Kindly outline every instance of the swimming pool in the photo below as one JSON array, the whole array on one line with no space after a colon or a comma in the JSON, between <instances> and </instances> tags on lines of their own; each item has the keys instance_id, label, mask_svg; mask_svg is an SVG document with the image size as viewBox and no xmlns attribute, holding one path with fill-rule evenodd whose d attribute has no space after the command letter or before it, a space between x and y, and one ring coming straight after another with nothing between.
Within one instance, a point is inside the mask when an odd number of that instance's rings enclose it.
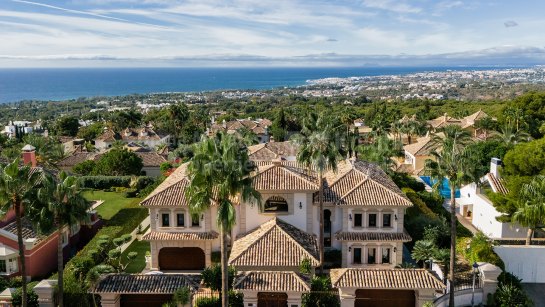
<instances>
[{"instance_id":1,"label":"swimming pool","mask_svg":"<svg viewBox=\"0 0 545 307\"><path fill-rule=\"evenodd\" d=\"M447 178L444 178L441 185L439 189L441 195L445 198L450 199L450 189L449 182ZM428 176L420 176L420 177L428 186L433 187L433 185L438 181L430 178L432 177ZM460 193L459 189L455 189L455 197L458 198L460 197Z\"/></svg>"}]
</instances>

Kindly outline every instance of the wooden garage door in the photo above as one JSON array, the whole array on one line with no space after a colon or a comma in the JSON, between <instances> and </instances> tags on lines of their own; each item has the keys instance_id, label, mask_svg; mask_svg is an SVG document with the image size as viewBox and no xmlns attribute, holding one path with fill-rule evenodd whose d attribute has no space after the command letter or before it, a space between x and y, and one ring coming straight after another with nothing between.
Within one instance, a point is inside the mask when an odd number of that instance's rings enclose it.
<instances>
[{"instance_id":1,"label":"wooden garage door","mask_svg":"<svg viewBox=\"0 0 545 307\"><path fill-rule=\"evenodd\" d=\"M368 289L361 289L356 291L356 296L355 307L373 307L377 306L384 307L415 307L415 291L411 290L390 290Z\"/></svg>"},{"instance_id":2,"label":"wooden garage door","mask_svg":"<svg viewBox=\"0 0 545 307\"><path fill-rule=\"evenodd\" d=\"M205 255L203 250L199 248L195 247L187 247L183 248L171 247L163 248L159 251L159 266L160 270L201 270L205 268Z\"/></svg>"},{"instance_id":3,"label":"wooden garage door","mask_svg":"<svg viewBox=\"0 0 545 307\"><path fill-rule=\"evenodd\" d=\"M258 307L287 307L287 301L288 297L286 293L281 293L263 292L259 292L258 295Z\"/></svg>"},{"instance_id":4,"label":"wooden garage door","mask_svg":"<svg viewBox=\"0 0 545 307\"><path fill-rule=\"evenodd\" d=\"M120 307L146 306L147 307L162 307L163 304L172 300L172 294L122 294L120 300Z\"/></svg>"}]
</instances>

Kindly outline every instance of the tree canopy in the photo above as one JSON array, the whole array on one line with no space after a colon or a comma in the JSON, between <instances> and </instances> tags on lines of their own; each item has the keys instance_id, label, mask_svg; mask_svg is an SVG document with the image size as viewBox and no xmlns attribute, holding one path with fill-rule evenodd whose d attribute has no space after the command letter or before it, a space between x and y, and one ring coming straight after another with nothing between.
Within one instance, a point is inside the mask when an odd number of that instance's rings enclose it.
<instances>
[{"instance_id":1,"label":"tree canopy","mask_svg":"<svg viewBox=\"0 0 545 307\"><path fill-rule=\"evenodd\" d=\"M132 152L122 148L114 148L102 155L96 163L93 173L96 175L114 176L135 175L140 175L143 165L142 159L139 156Z\"/></svg>"}]
</instances>

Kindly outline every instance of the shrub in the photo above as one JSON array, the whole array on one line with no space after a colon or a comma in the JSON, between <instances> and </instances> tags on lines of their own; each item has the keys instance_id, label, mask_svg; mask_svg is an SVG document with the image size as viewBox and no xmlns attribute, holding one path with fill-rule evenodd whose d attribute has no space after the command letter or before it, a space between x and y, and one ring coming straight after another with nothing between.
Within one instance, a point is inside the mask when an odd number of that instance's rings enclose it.
<instances>
[{"instance_id":1,"label":"shrub","mask_svg":"<svg viewBox=\"0 0 545 307\"><path fill-rule=\"evenodd\" d=\"M221 302L219 298L215 297L201 297L197 299L196 298L194 305L196 307L216 307L221 306Z\"/></svg>"},{"instance_id":2,"label":"shrub","mask_svg":"<svg viewBox=\"0 0 545 307\"><path fill-rule=\"evenodd\" d=\"M421 182L416 180L416 179L405 173L393 173L391 177L395 184L400 188L409 188L417 192L425 191L425 184Z\"/></svg>"},{"instance_id":3,"label":"shrub","mask_svg":"<svg viewBox=\"0 0 545 307\"><path fill-rule=\"evenodd\" d=\"M311 281L311 292L302 295L302 306L305 307L335 307L340 306L340 301L338 295L330 291L332 290L331 282L329 277L321 277L315 276Z\"/></svg>"},{"instance_id":4,"label":"shrub","mask_svg":"<svg viewBox=\"0 0 545 307\"><path fill-rule=\"evenodd\" d=\"M31 287L28 287L27 296L27 306L30 307L39 307L38 298L38 296ZM22 306L22 290L23 289L19 288L12 293L12 306L16 307L21 306Z\"/></svg>"},{"instance_id":5,"label":"shrub","mask_svg":"<svg viewBox=\"0 0 545 307\"><path fill-rule=\"evenodd\" d=\"M211 261L212 263L216 263L217 264L221 262L221 252L217 251L211 253Z\"/></svg>"},{"instance_id":6,"label":"shrub","mask_svg":"<svg viewBox=\"0 0 545 307\"><path fill-rule=\"evenodd\" d=\"M135 189L129 189L125 191L123 195L124 195L125 198L133 198L137 196L137 190Z\"/></svg>"},{"instance_id":7,"label":"shrub","mask_svg":"<svg viewBox=\"0 0 545 307\"><path fill-rule=\"evenodd\" d=\"M82 188L101 190L111 189L117 187L130 188L132 177L130 176L79 176L79 182ZM135 187L137 190L141 190L154 183L155 182L155 178L147 176L139 176Z\"/></svg>"},{"instance_id":8,"label":"shrub","mask_svg":"<svg viewBox=\"0 0 545 307\"><path fill-rule=\"evenodd\" d=\"M531 301L523 290L513 285L506 284L504 285L499 285L498 289L494 295L494 305L500 307L528 307L533 305Z\"/></svg>"},{"instance_id":9,"label":"shrub","mask_svg":"<svg viewBox=\"0 0 545 307\"><path fill-rule=\"evenodd\" d=\"M402 190L409 199L414 205L414 206L407 209L407 216L412 217L417 216L422 214L427 216L432 219L437 218L437 214L433 212L414 190L407 188L403 188Z\"/></svg>"},{"instance_id":10,"label":"shrub","mask_svg":"<svg viewBox=\"0 0 545 307\"><path fill-rule=\"evenodd\" d=\"M211 266L204 269L202 273L202 281L205 286L213 290L221 290L222 279L221 272L221 264L216 264ZM228 283L230 289L233 283L234 278L236 274L236 270L232 265L228 269L228 276L229 274Z\"/></svg>"}]
</instances>

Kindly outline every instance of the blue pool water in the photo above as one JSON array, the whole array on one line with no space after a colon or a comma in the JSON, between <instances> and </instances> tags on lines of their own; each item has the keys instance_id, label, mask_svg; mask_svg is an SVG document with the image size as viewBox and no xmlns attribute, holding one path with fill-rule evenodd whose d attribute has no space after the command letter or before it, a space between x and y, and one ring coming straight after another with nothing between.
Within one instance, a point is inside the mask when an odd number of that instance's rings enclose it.
<instances>
[{"instance_id":1,"label":"blue pool water","mask_svg":"<svg viewBox=\"0 0 545 307\"><path fill-rule=\"evenodd\" d=\"M447 178L444 178L439 189L441 195L445 198L450 199L450 187L449 182ZM429 176L420 176L420 177L428 186L432 187L436 184L437 180L433 179ZM460 193L459 189L455 189L455 197L458 198L460 197Z\"/></svg>"}]
</instances>

